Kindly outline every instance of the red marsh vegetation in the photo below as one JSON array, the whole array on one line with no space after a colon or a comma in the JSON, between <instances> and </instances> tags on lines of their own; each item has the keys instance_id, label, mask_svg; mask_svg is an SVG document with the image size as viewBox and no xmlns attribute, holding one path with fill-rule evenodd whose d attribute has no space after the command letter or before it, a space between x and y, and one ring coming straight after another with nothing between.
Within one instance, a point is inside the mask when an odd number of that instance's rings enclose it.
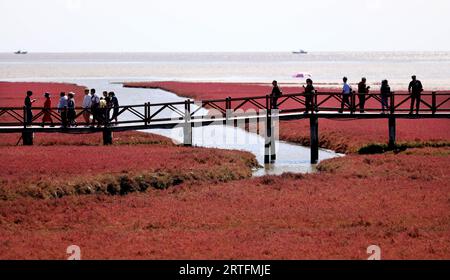
<instances>
[{"instance_id":1,"label":"red marsh vegetation","mask_svg":"<svg viewBox=\"0 0 450 280\"><path fill-rule=\"evenodd\" d=\"M450 197L449 148L411 149L400 154L368 155L354 155L324 162L319 166L320 174L274 176L223 183L182 184L176 187L158 191L154 190L125 196L70 196L59 199L45 200L25 198L0 202L0 259L65 259L67 246L74 244L81 247L82 258L87 259L367 259L367 246L376 245L381 247L383 259L448 259L450 255Z\"/></svg>"},{"instance_id":2,"label":"red marsh vegetation","mask_svg":"<svg viewBox=\"0 0 450 280\"><path fill-rule=\"evenodd\" d=\"M33 91L33 96L32 98L37 100L34 106L39 107L43 107L45 99L43 94L47 92L52 95L52 107L56 107L58 103L60 92L76 92L75 99L78 105L81 105L84 95L84 91L85 87L80 85L63 83L31 82L0 82L0 107L24 107L24 100L26 96L26 92L29 90Z\"/></svg>"},{"instance_id":3,"label":"red marsh vegetation","mask_svg":"<svg viewBox=\"0 0 450 280\"><path fill-rule=\"evenodd\" d=\"M0 146L1 159L0 164L0 199L10 199L20 196L31 196L37 198L61 197L66 195L79 194L107 193L112 194L124 194L137 191L146 191L149 187L162 188L180 184L185 181L208 181L216 182L247 178L251 176L252 167L258 166L254 156L249 153L214 149L190 148L180 147L173 144L167 138L135 132L123 134L118 132L114 134L115 145L111 146L98 145L98 140L88 140L94 136L83 137L83 143L78 139L80 136L65 137L45 140L46 135L41 136L42 145L38 144L32 147L14 146Z\"/></svg>"},{"instance_id":4,"label":"red marsh vegetation","mask_svg":"<svg viewBox=\"0 0 450 280\"><path fill-rule=\"evenodd\" d=\"M383 259L448 259L450 255L450 147L411 149L397 153L392 152L376 155L351 155L322 162L316 174L271 176L250 179L251 167L255 165L254 156L243 152L177 147L166 138L140 133L114 133L114 146L101 146L101 135L37 135L33 147L14 146L18 135L0 136L0 259L67 259L66 248L71 245L80 245L82 259L367 259L367 246L380 245ZM370 121L344 122L320 120L322 145L350 152L370 143L385 141L387 129L384 121ZM449 140L448 121L435 120L423 121L398 121L398 135L401 141L436 142ZM308 131L307 124L301 121L281 123L282 138L303 143ZM220 93L212 94L211 98L223 98L232 88L244 97L252 87L256 96L269 90L269 86L253 85L238 86L231 84ZM194 92L209 92L201 89L209 87L218 91L222 84L194 85L190 83L170 83L174 92L183 96L181 84Z\"/></svg>"}]
</instances>

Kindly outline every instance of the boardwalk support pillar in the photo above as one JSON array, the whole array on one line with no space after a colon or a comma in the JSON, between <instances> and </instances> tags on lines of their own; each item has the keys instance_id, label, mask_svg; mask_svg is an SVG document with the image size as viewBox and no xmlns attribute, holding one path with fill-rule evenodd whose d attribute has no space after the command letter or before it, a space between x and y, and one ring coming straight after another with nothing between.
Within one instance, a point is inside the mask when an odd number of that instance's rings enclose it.
<instances>
[{"instance_id":1,"label":"boardwalk support pillar","mask_svg":"<svg viewBox=\"0 0 450 280\"><path fill-rule=\"evenodd\" d=\"M184 120L185 122L183 128L183 134L184 138L183 145L186 146L192 146L192 136L193 138L192 131L191 114L191 110L190 106L191 104L190 100L186 100L185 103L185 116Z\"/></svg>"},{"instance_id":2,"label":"boardwalk support pillar","mask_svg":"<svg viewBox=\"0 0 450 280\"><path fill-rule=\"evenodd\" d=\"M310 117L310 140L311 160L311 164L317 164L319 159L319 135L318 120L318 116L315 114L311 114Z\"/></svg>"},{"instance_id":3,"label":"boardwalk support pillar","mask_svg":"<svg viewBox=\"0 0 450 280\"><path fill-rule=\"evenodd\" d=\"M271 128L270 133L270 145L271 151L270 149L271 155L271 160L272 162L276 161L276 129L275 125L274 118L272 115L270 118L270 124ZM277 109L276 109L271 112L275 112L275 115L277 115L278 111Z\"/></svg>"},{"instance_id":4,"label":"boardwalk support pillar","mask_svg":"<svg viewBox=\"0 0 450 280\"><path fill-rule=\"evenodd\" d=\"M392 116L389 116L389 140L388 147L391 149L395 148L396 144L396 118Z\"/></svg>"},{"instance_id":5,"label":"boardwalk support pillar","mask_svg":"<svg viewBox=\"0 0 450 280\"><path fill-rule=\"evenodd\" d=\"M112 145L113 143L113 133L111 129L105 128L103 131L103 144L106 145Z\"/></svg>"},{"instance_id":6,"label":"boardwalk support pillar","mask_svg":"<svg viewBox=\"0 0 450 280\"><path fill-rule=\"evenodd\" d=\"M272 142L273 140L272 135L273 123L271 113L272 115L271 108L271 100L270 96L266 96L266 123L265 121L266 127L265 139L264 158L264 163L266 164L270 164L272 159L271 155L272 149L274 143Z\"/></svg>"},{"instance_id":7,"label":"boardwalk support pillar","mask_svg":"<svg viewBox=\"0 0 450 280\"><path fill-rule=\"evenodd\" d=\"M26 146L32 146L33 144L34 133L30 131L26 130L25 129L22 133L22 137L23 145Z\"/></svg>"}]
</instances>

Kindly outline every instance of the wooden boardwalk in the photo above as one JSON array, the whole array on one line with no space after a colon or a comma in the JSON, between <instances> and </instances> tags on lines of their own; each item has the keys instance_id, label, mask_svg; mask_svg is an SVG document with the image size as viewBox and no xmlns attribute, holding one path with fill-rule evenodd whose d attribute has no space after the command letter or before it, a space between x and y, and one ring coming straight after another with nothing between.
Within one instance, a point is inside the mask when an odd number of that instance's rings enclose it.
<instances>
[{"instance_id":1,"label":"wooden boardwalk","mask_svg":"<svg viewBox=\"0 0 450 280\"><path fill-rule=\"evenodd\" d=\"M421 94L421 107L417 114L409 114L411 98L410 94L391 94L388 99L388 107L385 114L381 114L381 94L367 94L360 97L356 94L352 94L348 103L344 105L344 111L340 113L343 94L326 92L307 95L303 93L284 95L276 100L267 95L254 97L232 98L199 101L187 100L183 102L159 103L148 103L136 105L119 106L118 115L119 122L115 123L111 121L112 110L105 110L100 114L104 117L101 127L89 127L82 121L84 112L92 113L90 109L76 108L76 120L79 126L73 127L62 127L62 120L57 108L46 109L39 107L32 107L33 118L31 124L27 124L27 110L23 107L0 107L0 133L22 133L23 145L32 145L34 133L68 133L77 134L102 132L105 145L112 144L112 132L117 131L156 129L167 129L182 126L184 131L184 145L192 145L192 127L212 125L230 125L235 126L240 123L264 123L265 151L265 162L268 163L276 159L275 142L275 125L282 121L309 119L310 123L311 163L317 163L319 150L319 119L345 119L349 120L366 119L386 119L388 124L389 145L394 146L396 141L396 119L423 119L450 118L450 92L433 92ZM55 127L45 126L40 126L42 117L46 111L50 113L54 121ZM210 110L208 115L200 114L203 108ZM364 113L361 113L362 103L365 103Z\"/></svg>"}]
</instances>

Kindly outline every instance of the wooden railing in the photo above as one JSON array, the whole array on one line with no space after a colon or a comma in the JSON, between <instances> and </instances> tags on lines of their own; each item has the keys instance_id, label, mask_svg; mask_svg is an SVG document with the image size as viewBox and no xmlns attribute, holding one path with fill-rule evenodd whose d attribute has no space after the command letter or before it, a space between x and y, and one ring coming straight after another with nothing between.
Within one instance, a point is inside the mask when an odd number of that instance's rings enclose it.
<instances>
[{"instance_id":1,"label":"wooden railing","mask_svg":"<svg viewBox=\"0 0 450 280\"><path fill-rule=\"evenodd\" d=\"M31 122L27 123L28 108L22 107L0 107L0 133L22 133L23 145L33 145L34 132L59 132L68 133L103 132L103 141L105 145L112 144L112 131L160 128L169 128L182 125L184 136L184 145L192 145L192 128L194 124L199 125L217 124L217 118L222 119L219 123L225 123L235 125L233 120L257 118L264 120L265 154L265 163L269 163L276 159L275 142L275 120L310 119L310 135L311 163L317 163L319 158L319 118L356 118L361 119L384 118L388 119L389 137L389 145L395 148L396 138L396 118L450 118L450 92L440 92L422 93L420 99L420 108L414 116L409 116L412 95L391 93L383 98L387 101L386 114L380 116L382 98L381 94L350 94L348 103L344 102L342 93L321 92L312 94L287 94L275 99L269 95L263 96L231 98L197 101L187 100L180 102L158 103L148 103L137 105L129 105L110 108L99 109L94 112L101 125L96 127L81 128L86 125L82 117L84 113L93 114L91 109L77 108L75 116L78 127L49 127L48 123L42 128L35 128L42 123L42 118L47 112L52 118L55 126L63 125L62 117L57 108L47 108L35 107L31 108L32 117ZM202 108L208 109L208 117L201 113ZM117 124L113 118L118 117ZM368 114L361 114L362 110ZM66 114L68 109L63 109Z\"/></svg>"},{"instance_id":2,"label":"wooden railing","mask_svg":"<svg viewBox=\"0 0 450 280\"><path fill-rule=\"evenodd\" d=\"M164 103L152 103L148 102L144 104L120 106L116 108L119 121L115 123L111 118L113 114L113 108L104 109L96 113L103 126L108 126L112 124L123 125L147 125L154 123L184 121L189 114L189 119L193 120L204 117L199 112L204 108L214 111L216 115L221 115L225 118L231 115L235 116L244 115L249 116L249 111L256 112L278 108L278 114L306 113L310 114L331 113L338 113L342 105L342 93L320 92L310 95L302 93L282 95L276 102L269 96L263 96L215 99L196 102L192 100ZM62 125L62 118L57 108L32 107L31 111L33 115L31 123L27 123L27 109L23 107L0 107L0 127L35 125L41 125L43 115L48 112L56 125ZM431 92L421 94L419 115L425 114L450 113L450 92ZM372 94L351 94L349 103L343 104L344 113L356 114L362 110L360 98L364 98L364 112L371 113L381 113L381 94ZM408 113L410 109L411 95L393 93L388 96L388 106L387 113L394 114ZM75 120L79 126L87 125L82 117L85 112L92 114L92 109L76 108ZM312 100L308 109L307 98ZM199 106L193 110L192 105ZM125 113L129 115L124 118Z\"/></svg>"}]
</instances>

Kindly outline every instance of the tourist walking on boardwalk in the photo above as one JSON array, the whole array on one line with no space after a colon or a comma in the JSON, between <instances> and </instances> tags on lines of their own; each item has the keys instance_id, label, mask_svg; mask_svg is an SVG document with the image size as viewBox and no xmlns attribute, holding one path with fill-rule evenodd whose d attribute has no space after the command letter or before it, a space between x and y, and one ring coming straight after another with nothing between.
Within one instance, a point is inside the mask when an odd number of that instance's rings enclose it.
<instances>
[{"instance_id":1,"label":"tourist walking on boardwalk","mask_svg":"<svg viewBox=\"0 0 450 280\"><path fill-rule=\"evenodd\" d=\"M385 110L389 110L389 108L388 99L391 94L391 90L387 80L383 80L382 83L380 90L381 96L382 114L385 114Z\"/></svg>"},{"instance_id":2,"label":"tourist walking on boardwalk","mask_svg":"<svg viewBox=\"0 0 450 280\"><path fill-rule=\"evenodd\" d=\"M71 92L69 92L68 95L68 99L67 103L68 113L67 111L68 117L68 125L71 126L77 126L76 117L75 105L75 101L74 99L75 93Z\"/></svg>"},{"instance_id":3,"label":"tourist walking on boardwalk","mask_svg":"<svg viewBox=\"0 0 450 280\"><path fill-rule=\"evenodd\" d=\"M342 93L341 108L339 111L339 113L343 113L345 104L347 104L350 109L351 110L352 110L351 107L350 98L352 93L352 89L350 85L346 82L348 81L347 77L344 77L343 80L343 84L344 82Z\"/></svg>"},{"instance_id":4,"label":"tourist walking on boardwalk","mask_svg":"<svg viewBox=\"0 0 450 280\"><path fill-rule=\"evenodd\" d=\"M108 109L108 105L107 102L104 97L101 97L100 100L99 107L98 112L99 110L99 116L98 121L99 119L99 125L103 125L107 124L107 120L106 117Z\"/></svg>"},{"instance_id":5,"label":"tourist walking on boardwalk","mask_svg":"<svg viewBox=\"0 0 450 280\"><path fill-rule=\"evenodd\" d=\"M104 99L106 103L106 108L104 114L104 120L105 124L108 123L109 123L111 114L110 113L113 106L111 99L111 98L108 92L104 93Z\"/></svg>"},{"instance_id":6,"label":"tourist walking on boardwalk","mask_svg":"<svg viewBox=\"0 0 450 280\"><path fill-rule=\"evenodd\" d=\"M366 96L369 92L370 86L367 86L366 81L367 81L366 78L363 77L361 81L358 85L358 94L360 110L360 113L364 113L365 112L365 108Z\"/></svg>"},{"instance_id":7,"label":"tourist walking on boardwalk","mask_svg":"<svg viewBox=\"0 0 450 280\"><path fill-rule=\"evenodd\" d=\"M32 124L33 115L32 112L32 105L35 101L36 103L36 99L31 99L31 97L33 94L33 92L28 90L24 101L25 109L26 117L25 115L26 125L28 126Z\"/></svg>"},{"instance_id":8,"label":"tourist walking on boardwalk","mask_svg":"<svg viewBox=\"0 0 450 280\"><path fill-rule=\"evenodd\" d=\"M60 95L60 97L58 105L58 112L60 113L62 125L63 128L67 127L67 103L68 99L65 93L66 92L61 92Z\"/></svg>"},{"instance_id":9,"label":"tourist walking on boardwalk","mask_svg":"<svg viewBox=\"0 0 450 280\"><path fill-rule=\"evenodd\" d=\"M96 96L96 91L95 89L91 89L91 111L93 118L91 125L91 127L94 127L97 121L98 125L99 126L100 126L99 119L99 108L100 100L98 96L97 94Z\"/></svg>"},{"instance_id":10,"label":"tourist walking on boardwalk","mask_svg":"<svg viewBox=\"0 0 450 280\"><path fill-rule=\"evenodd\" d=\"M42 122L42 127L44 127L45 123L50 123L52 128L54 125L51 115L51 97L49 93L45 93L44 95L45 99L44 106Z\"/></svg>"},{"instance_id":11,"label":"tourist walking on boardwalk","mask_svg":"<svg viewBox=\"0 0 450 280\"><path fill-rule=\"evenodd\" d=\"M423 88L422 83L418 80L417 79L415 75L412 75L412 80L409 85L408 90L408 91L411 95L411 103L410 110L409 114L413 114L414 109L414 105L416 108L416 114L420 114L419 113L421 98L421 93L423 92Z\"/></svg>"},{"instance_id":12,"label":"tourist walking on boardwalk","mask_svg":"<svg viewBox=\"0 0 450 280\"><path fill-rule=\"evenodd\" d=\"M117 125L118 121L119 109L119 105L118 98L116 97L114 92L110 92L109 94L113 110L113 114L111 118L113 120L115 120L115 125Z\"/></svg>"},{"instance_id":13,"label":"tourist walking on boardwalk","mask_svg":"<svg viewBox=\"0 0 450 280\"><path fill-rule=\"evenodd\" d=\"M90 118L91 114L90 112L92 103L89 89L85 89L85 94L82 105L83 111L83 115L86 126L89 126L90 124Z\"/></svg>"},{"instance_id":14,"label":"tourist walking on boardwalk","mask_svg":"<svg viewBox=\"0 0 450 280\"><path fill-rule=\"evenodd\" d=\"M271 96L270 94L272 106L270 107L273 109L278 109L278 99L282 96L282 92L279 86L278 87L278 83L275 79L272 83L273 88L272 91Z\"/></svg>"},{"instance_id":15,"label":"tourist walking on boardwalk","mask_svg":"<svg viewBox=\"0 0 450 280\"><path fill-rule=\"evenodd\" d=\"M306 108L305 114L309 114L308 113L310 110L312 114L314 110L315 109L313 105L313 96L315 92L315 89L313 85L313 81L312 80L308 78L306 81L307 84L306 87L304 85L305 103L305 110Z\"/></svg>"}]
</instances>

